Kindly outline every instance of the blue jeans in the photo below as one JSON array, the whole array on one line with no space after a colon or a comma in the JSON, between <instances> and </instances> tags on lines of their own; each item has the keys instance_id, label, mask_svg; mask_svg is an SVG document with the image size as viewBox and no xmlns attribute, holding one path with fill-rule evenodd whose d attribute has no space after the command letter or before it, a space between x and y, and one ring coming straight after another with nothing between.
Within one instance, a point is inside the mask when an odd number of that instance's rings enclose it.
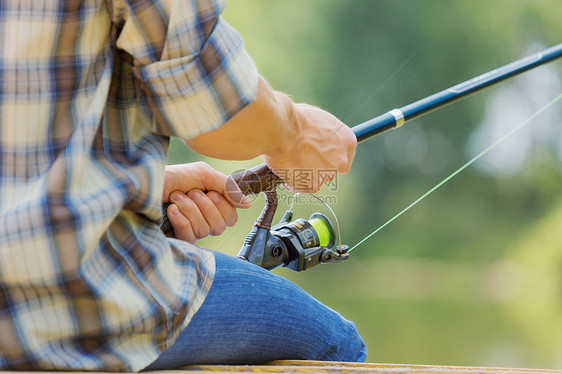
<instances>
[{"instance_id":1,"label":"blue jeans","mask_svg":"<svg viewBox=\"0 0 562 374\"><path fill-rule=\"evenodd\" d=\"M166 369L192 364L259 364L281 359L298 359L336 361L364 361L366 357L366 348L353 323L345 319L338 313L322 304L296 285L286 279L247 262L225 254L214 252L216 261L216 274L208 296L185 330L181 332L175 343L145 370Z\"/></svg>"}]
</instances>

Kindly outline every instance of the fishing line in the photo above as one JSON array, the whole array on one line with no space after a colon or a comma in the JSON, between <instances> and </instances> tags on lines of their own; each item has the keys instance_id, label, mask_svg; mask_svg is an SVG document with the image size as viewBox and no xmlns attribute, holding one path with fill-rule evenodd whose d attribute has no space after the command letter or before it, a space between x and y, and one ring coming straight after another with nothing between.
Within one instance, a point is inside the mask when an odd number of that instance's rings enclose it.
<instances>
[{"instance_id":1,"label":"fishing line","mask_svg":"<svg viewBox=\"0 0 562 374\"><path fill-rule=\"evenodd\" d=\"M354 260L358 267L372 280L386 293L386 295L390 297L400 308L410 319L415 320L415 318L397 299L378 281L365 267L362 263L353 256L349 257Z\"/></svg>"},{"instance_id":2,"label":"fishing line","mask_svg":"<svg viewBox=\"0 0 562 374\"><path fill-rule=\"evenodd\" d=\"M500 144L526 125L539 115L550 107L562 98L562 93L549 102L532 115L523 121L495 142L479 153L432 188L409 205L372 232L352 247L348 252L350 252L363 243L399 217L443 185L469 166Z\"/></svg>"},{"instance_id":3,"label":"fishing line","mask_svg":"<svg viewBox=\"0 0 562 374\"><path fill-rule=\"evenodd\" d=\"M397 304L402 311L411 319L414 320L415 318L377 279L354 257L350 256L361 270L373 281L377 284L382 291ZM337 216L330 206L321 198L311 193L307 193L307 195L311 196L327 207L327 208L332 214L336 222L338 240L340 249L342 247L340 228ZM292 211L296 198L302 194L297 192L293 195L289 209L289 211Z\"/></svg>"},{"instance_id":4,"label":"fishing line","mask_svg":"<svg viewBox=\"0 0 562 374\"><path fill-rule=\"evenodd\" d=\"M399 307L410 319L415 320L414 316L383 286L381 282L380 282L354 257L349 256L354 260L357 265L371 280L375 282L384 293L396 303ZM339 247L342 247L340 228L339 222L337 216L331 207L321 198L311 193L307 193L307 195L311 196L317 200L324 205L332 214L336 222L337 231L337 235L339 243ZM297 192L292 197L290 206L288 211L292 211L296 198L302 194Z\"/></svg>"}]
</instances>

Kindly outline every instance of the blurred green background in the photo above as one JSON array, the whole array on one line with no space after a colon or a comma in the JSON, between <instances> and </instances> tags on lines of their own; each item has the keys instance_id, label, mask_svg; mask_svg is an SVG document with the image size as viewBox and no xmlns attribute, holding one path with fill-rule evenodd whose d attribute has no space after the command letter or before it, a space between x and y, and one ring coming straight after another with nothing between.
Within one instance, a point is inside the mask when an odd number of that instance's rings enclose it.
<instances>
[{"instance_id":1,"label":"blurred green background","mask_svg":"<svg viewBox=\"0 0 562 374\"><path fill-rule=\"evenodd\" d=\"M356 323L369 347L369 362L562 368L562 100L546 110L521 131L357 248L347 263L323 265L304 273L277 270ZM240 0L228 2L225 18L239 30L260 71L275 88L291 94L294 99L323 107L351 126L562 41L562 0ZM344 243L353 245L508 131L562 93L562 62L558 60L414 121L398 131L387 133L359 146L352 172L337 179L337 188L324 188L319 194L329 200L339 219ZM202 240L202 245L235 255L263 205L260 197L249 210L239 212L239 223L221 236ZM202 159L226 174L241 168L253 166L262 161L234 162L206 159L174 140L169 157L170 164ZM306 200L295 208L296 215L307 217L315 210L327 213L324 207ZM283 193L279 215L287 206L288 194Z\"/></svg>"}]
</instances>

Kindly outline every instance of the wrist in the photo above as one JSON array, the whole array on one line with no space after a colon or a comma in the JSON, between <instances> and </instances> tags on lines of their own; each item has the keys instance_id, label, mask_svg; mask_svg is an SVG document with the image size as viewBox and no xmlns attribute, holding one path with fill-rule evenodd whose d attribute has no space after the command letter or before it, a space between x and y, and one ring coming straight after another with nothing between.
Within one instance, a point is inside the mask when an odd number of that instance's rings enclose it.
<instances>
[{"instance_id":1,"label":"wrist","mask_svg":"<svg viewBox=\"0 0 562 374\"><path fill-rule=\"evenodd\" d=\"M297 144L302 136L302 130L298 116L297 106L289 96L281 92L273 91L275 105L279 108L276 123L272 128L274 129L269 137L269 143L266 147L263 156L278 160L287 158L293 151L294 145Z\"/></svg>"}]
</instances>

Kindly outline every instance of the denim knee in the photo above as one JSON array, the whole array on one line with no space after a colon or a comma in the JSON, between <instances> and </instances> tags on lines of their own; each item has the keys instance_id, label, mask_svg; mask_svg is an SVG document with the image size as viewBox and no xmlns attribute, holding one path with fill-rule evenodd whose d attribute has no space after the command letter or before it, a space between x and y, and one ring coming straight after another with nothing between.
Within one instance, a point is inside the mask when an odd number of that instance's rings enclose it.
<instances>
[{"instance_id":1,"label":"denim knee","mask_svg":"<svg viewBox=\"0 0 562 374\"><path fill-rule=\"evenodd\" d=\"M339 331L338 338L333 340L333 344L323 357L318 360L325 361L359 362L363 362L366 360L367 352L367 348L354 323L344 319L342 329L344 331Z\"/></svg>"},{"instance_id":2,"label":"denim knee","mask_svg":"<svg viewBox=\"0 0 562 374\"><path fill-rule=\"evenodd\" d=\"M350 333L349 342L352 348L352 352L356 354L352 354L349 361L352 362L365 362L367 355L367 349L366 345L364 341L360 335L354 323L350 321L352 328L352 332Z\"/></svg>"}]
</instances>

